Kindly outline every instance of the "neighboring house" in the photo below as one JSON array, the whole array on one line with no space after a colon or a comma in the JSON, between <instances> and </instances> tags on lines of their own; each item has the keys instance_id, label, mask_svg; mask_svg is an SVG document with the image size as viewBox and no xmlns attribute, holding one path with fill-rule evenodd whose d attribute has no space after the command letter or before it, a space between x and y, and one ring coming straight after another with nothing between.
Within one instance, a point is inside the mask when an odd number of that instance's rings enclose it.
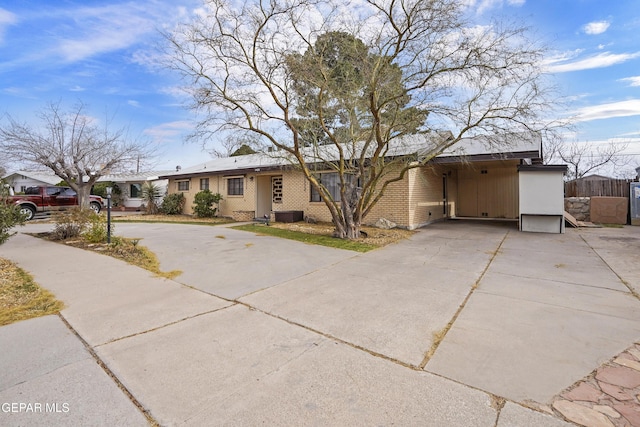
<instances>
[{"instance_id":1,"label":"neighboring house","mask_svg":"<svg viewBox=\"0 0 640 427\"><path fill-rule=\"evenodd\" d=\"M616 178L612 178L596 174L593 174L585 176L579 178L572 181L607 181L615 179Z\"/></svg>"},{"instance_id":2,"label":"neighboring house","mask_svg":"<svg viewBox=\"0 0 640 427\"><path fill-rule=\"evenodd\" d=\"M121 192L122 202L122 206L128 209L139 209L144 203L142 192L144 182L150 182L159 187L161 193L163 197L167 192L167 188L168 180L159 178L159 176L172 172L171 171L153 171L134 173L136 172L126 173L117 173L101 176L97 182L113 182L117 185Z\"/></svg>"},{"instance_id":3,"label":"neighboring house","mask_svg":"<svg viewBox=\"0 0 640 427\"><path fill-rule=\"evenodd\" d=\"M497 150L482 137L463 139L450 150L438 156L426 165L410 170L402 180L390 185L382 198L363 222L371 225L381 218L386 218L405 228L414 229L435 221L452 217L519 219L519 165L542 165L542 143L539 135L531 134L524 137L512 137L503 149ZM282 211L299 211L320 221L331 221L330 213L302 173L276 152L215 159L159 177L168 179L168 193L182 192L186 198L185 213L191 213L195 193L207 188L223 196L219 213L239 221L245 221ZM390 149L391 155L419 155L430 148L425 136L417 135ZM339 191L335 172L318 169L318 173L324 184L336 195ZM562 201L562 178L559 184L560 203Z\"/></svg>"},{"instance_id":4,"label":"neighboring house","mask_svg":"<svg viewBox=\"0 0 640 427\"><path fill-rule=\"evenodd\" d=\"M24 193L27 187L40 186L49 186L58 184L62 181L60 177L56 176L53 172L41 171L17 171L3 177L3 178L9 185L15 193Z\"/></svg>"},{"instance_id":5,"label":"neighboring house","mask_svg":"<svg viewBox=\"0 0 640 427\"><path fill-rule=\"evenodd\" d=\"M171 171L163 170L165 171L152 171L137 173L117 173L101 176L97 182L113 182L120 188L124 207L132 209L139 209L144 202L142 195L142 187L145 182L149 181L156 185L160 188L160 193L164 196L167 190L167 180L158 178L159 175L170 173ZM52 172L42 171L16 171L3 178L13 189L15 193L22 193L27 188L33 186L47 186L59 184L63 180Z\"/></svg>"}]
</instances>

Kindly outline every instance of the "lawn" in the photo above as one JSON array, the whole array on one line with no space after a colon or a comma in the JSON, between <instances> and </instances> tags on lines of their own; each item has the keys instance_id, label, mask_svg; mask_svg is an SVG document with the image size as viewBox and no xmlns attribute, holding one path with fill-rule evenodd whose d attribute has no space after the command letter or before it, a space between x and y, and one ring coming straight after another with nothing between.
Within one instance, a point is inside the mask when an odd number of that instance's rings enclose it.
<instances>
[{"instance_id":1,"label":"lawn","mask_svg":"<svg viewBox=\"0 0 640 427\"><path fill-rule=\"evenodd\" d=\"M372 227L362 227L363 234L361 238L356 240L351 240L339 239L332 236L334 228L332 224L328 223L309 224L309 223L300 222L298 223L272 223L268 226L261 224L248 224L235 226L231 228L241 230L313 244L360 252L366 252L407 238L414 233L411 231L399 229L385 230Z\"/></svg>"}]
</instances>

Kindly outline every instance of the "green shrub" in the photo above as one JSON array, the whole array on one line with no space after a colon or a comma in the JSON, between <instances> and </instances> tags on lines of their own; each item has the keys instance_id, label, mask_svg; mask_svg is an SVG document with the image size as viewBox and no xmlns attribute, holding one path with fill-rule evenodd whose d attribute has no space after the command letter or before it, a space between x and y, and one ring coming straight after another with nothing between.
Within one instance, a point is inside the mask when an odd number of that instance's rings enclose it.
<instances>
[{"instance_id":1,"label":"green shrub","mask_svg":"<svg viewBox=\"0 0 640 427\"><path fill-rule=\"evenodd\" d=\"M62 240L80 237L89 224L91 215L97 215L90 209L85 209L83 210L78 207L75 207L68 210L56 213L53 217L54 228L50 236L52 240Z\"/></svg>"},{"instance_id":2,"label":"green shrub","mask_svg":"<svg viewBox=\"0 0 640 427\"><path fill-rule=\"evenodd\" d=\"M106 187L112 187L111 203L114 207L120 205L123 199L122 192L118 185L113 182L101 182L94 184L91 194L97 195L105 199L105 203L106 205L107 193Z\"/></svg>"},{"instance_id":3,"label":"green shrub","mask_svg":"<svg viewBox=\"0 0 640 427\"><path fill-rule=\"evenodd\" d=\"M54 228L49 237L54 240L62 240L81 237L89 243L106 243L107 239L107 220L105 215L97 214L92 209L82 209L75 207L58 213L53 216ZM113 233L114 227L112 223L111 229Z\"/></svg>"},{"instance_id":4,"label":"green shrub","mask_svg":"<svg viewBox=\"0 0 640 427\"><path fill-rule=\"evenodd\" d=\"M95 214L97 213L92 213L89 218L88 222L82 235L85 239L87 241L91 243L107 243L107 219L105 215ZM114 225L112 222L111 227L111 234L114 230Z\"/></svg>"},{"instance_id":5,"label":"green shrub","mask_svg":"<svg viewBox=\"0 0 640 427\"><path fill-rule=\"evenodd\" d=\"M0 179L0 244L6 242L14 233L10 233L10 230L17 225L23 225L25 221L25 217L20 212L20 207L16 205L9 203L7 199L9 192L8 187Z\"/></svg>"},{"instance_id":6,"label":"green shrub","mask_svg":"<svg viewBox=\"0 0 640 427\"><path fill-rule=\"evenodd\" d=\"M213 203L218 204L222 197L219 193L212 193L208 188L199 192L195 195L194 202L193 211L196 216L202 218L208 218L216 216L217 208L212 207Z\"/></svg>"},{"instance_id":7,"label":"green shrub","mask_svg":"<svg viewBox=\"0 0 640 427\"><path fill-rule=\"evenodd\" d=\"M161 205L160 210L163 213L169 215L177 215L182 213L186 203L186 199L182 193L173 193L165 196Z\"/></svg>"},{"instance_id":8,"label":"green shrub","mask_svg":"<svg viewBox=\"0 0 640 427\"><path fill-rule=\"evenodd\" d=\"M157 201L162 195L162 191L160 187L156 185L149 181L148 181L143 184L142 189L142 194L145 204L146 214L157 214L159 210Z\"/></svg>"}]
</instances>

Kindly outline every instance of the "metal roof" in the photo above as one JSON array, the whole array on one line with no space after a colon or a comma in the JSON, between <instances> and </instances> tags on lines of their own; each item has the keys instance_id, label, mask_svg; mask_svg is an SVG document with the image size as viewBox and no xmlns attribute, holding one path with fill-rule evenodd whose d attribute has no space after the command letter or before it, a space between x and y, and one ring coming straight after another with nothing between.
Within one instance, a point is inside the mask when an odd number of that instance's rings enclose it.
<instances>
[{"instance_id":1,"label":"metal roof","mask_svg":"<svg viewBox=\"0 0 640 427\"><path fill-rule=\"evenodd\" d=\"M542 140L539 134L510 134L500 137L493 137L481 136L462 139L432 160L439 163L444 162L459 161L463 158L471 159L531 158L538 159L541 155ZM187 178L194 175L209 174L243 174L255 171L275 170L284 168L295 164L286 152L277 151L214 159L196 165L159 176L161 178ZM430 132L432 133L411 135L391 141L385 156L392 157L412 155L428 157L430 152L442 141L452 136L449 132ZM304 155L310 163L316 162L333 161L338 159L337 147L333 145L325 145L305 149ZM364 148L362 144L346 145L342 147L347 158L354 154L356 155Z\"/></svg>"}]
</instances>

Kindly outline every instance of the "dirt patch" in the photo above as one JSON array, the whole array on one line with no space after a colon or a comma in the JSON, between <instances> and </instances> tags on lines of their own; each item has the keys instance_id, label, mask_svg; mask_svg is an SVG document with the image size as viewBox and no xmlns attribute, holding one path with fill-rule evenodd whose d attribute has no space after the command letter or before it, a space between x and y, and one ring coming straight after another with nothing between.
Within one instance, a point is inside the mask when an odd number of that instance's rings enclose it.
<instances>
[{"instance_id":1,"label":"dirt patch","mask_svg":"<svg viewBox=\"0 0 640 427\"><path fill-rule=\"evenodd\" d=\"M358 242L379 246L385 246L403 240L411 236L416 232L397 228L388 230L368 226L364 226L360 230L367 234L356 241L360 241ZM303 222L287 223L272 222L270 226L282 229L310 234L332 236L335 228L332 223L319 223L315 224Z\"/></svg>"}]
</instances>

